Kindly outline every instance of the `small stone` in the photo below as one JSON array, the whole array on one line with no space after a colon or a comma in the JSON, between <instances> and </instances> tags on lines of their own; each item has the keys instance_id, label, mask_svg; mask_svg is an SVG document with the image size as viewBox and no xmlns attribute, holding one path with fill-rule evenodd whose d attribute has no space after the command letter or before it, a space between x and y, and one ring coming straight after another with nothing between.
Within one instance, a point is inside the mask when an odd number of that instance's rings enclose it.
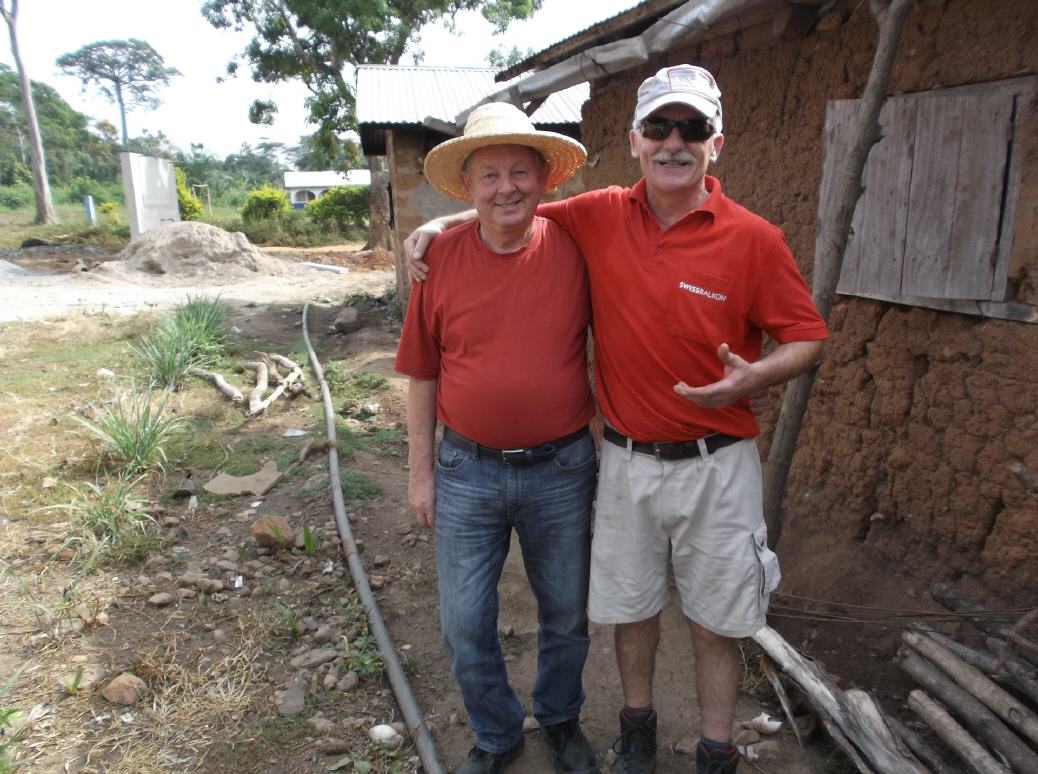
<instances>
[{"instance_id":1,"label":"small stone","mask_svg":"<svg viewBox=\"0 0 1038 774\"><path fill-rule=\"evenodd\" d=\"M74 608L73 613L86 624L89 625L94 622L95 616L89 607L86 603L81 603Z\"/></svg>"},{"instance_id":2,"label":"small stone","mask_svg":"<svg viewBox=\"0 0 1038 774\"><path fill-rule=\"evenodd\" d=\"M382 575L372 575L369 579L369 584L372 590L380 590L384 588L386 584L386 578Z\"/></svg>"},{"instance_id":3,"label":"small stone","mask_svg":"<svg viewBox=\"0 0 1038 774\"><path fill-rule=\"evenodd\" d=\"M225 641L227 637L226 632L222 629L216 629L212 631L211 635L214 641L221 642Z\"/></svg>"},{"instance_id":4,"label":"small stone","mask_svg":"<svg viewBox=\"0 0 1038 774\"><path fill-rule=\"evenodd\" d=\"M169 517L164 517L161 522L162 526L169 528L175 528L180 526L180 519L177 517L171 516Z\"/></svg>"},{"instance_id":5,"label":"small stone","mask_svg":"<svg viewBox=\"0 0 1038 774\"><path fill-rule=\"evenodd\" d=\"M174 581L174 577L169 571L163 571L156 574L154 580L158 583L171 583Z\"/></svg>"},{"instance_id":6,"label":"small stone","mask_svg":"<svg viewBox=\"0 0 1038 774\"><path fill-rule=\"evenodd\" d=\"M505 639L514 636L514 626L510 625L505 625L499 628L499 632L500 638Z\"/></svg>"},{"instance_id":7,"label":"small stone","mask_svg":"<svg viewBox=\"0 0 1038 774\"><path fill-rule=\"evenodd\" d=\"M334 737L329 737L317 741L316 746L319 751L326 754L333 754L350 752L352 748L351 743L346 740Z\"/></svg>"},{"instance_id":8,"label":"small stone","mask_svg":"<svg viewBox=\"0 0 1038 774\"><path fill-rule=\"evenodd\" d=\"M341 309L337 314L332 322L332 326L337 333L344 334L352 333L360 329L364 325L361 321L359 312L356 308L347 306Z\"/></svg>"},{"instance_id":9,"label":"small stone","mask_svg":"<svg viewBox=\"0 0 1038 774\"><path fill-rule=\"evenodd\" d=\"M192 599L196 597L198 592L193 589L185 588L179 588L176 592L177 596L182 600L187 599Z\"/></svg>"},{"instance_id":10,"label":"small stone","mask_svg":"<svg viewBox=\"0 0 1038 774\"><path fill-rule=\"evenodd\" d=\"M338 680L335 686L336 691L345 693L351 691L356 688L359 683L359 677L356 672L351 670Z\"/></svg>"},{"instance_id":11,"label":"small stone","mask_svg":"<svg viewBox=\"0 0 1038 774\"><path fill-rule=\"evenodd\" d=\"M327 643L336 639L336 632L334 628L327 624L322 624L317 629L313 636L315 641L319 643Z\"/></svg>"},{"instance_id":12,"label":"small stone","mask_svg":"<svg viewBox=\"0 0 1038 774\"><path fill-rule=\"evenodd\" d=\"M400 535L406 535L411 534L414 530L414 524L401 524L396 527L396 533Z\"/></svg>"},{"instance_id":13,"label":"small stone","mask_svg":"<svg viewBox=\"0 0 1038 774\"><path fill-rule=\"evenodd\" d=\"M196 570L187 570L178 577L177 581L178 585L187 587L196 585L197 581L203 577L201 573Z\"/></svg>"},{"instance_id":14,"label":"small stone","mask_svg":"<svg viewBox=\"0 0 1038 774\"><path fill-rule=\"evenodd\" d=\"M305 709L306 681L300 678L290 686L284 690L275 693L275 704L277 712L282 716L286 717L296 715L300 713Z\"/></svg>"},{"instance_id":15,"label":"small stone","mask_svg":"<svg viewBox=\"0 0 1038 774\"><path fill-rule=\"evenodd\" d=\"M250 525L250 532L257 542L262 547L272 548L292 545L295 537L294 531L284 516L261 516Z\"/></svg>"},{"instance_id":16,"label":"small stone","mask_svg":"<svg viewBox=\"0 0 1038 774\"><path fill-rule=\"evenodd\" d=\"M523 733L529 733L538 730L540 726L539 722L533 716L526 716L523 720Z\"/></svg>"},{"instance_id":17,"label":"small stone","mask_svg":"<svg viewBox=\"0 0 1038 774\"><path fill-rule=\"evenodd\" d=\"M149 586L153 585L152 580L145 575L141 575L137 577L135 582L137 585L144 586Z\"/></svg>"},{"instance_id":18,"label":"small stone","mask_svg":"<svg viewBox=\"0 0 1038 774\"><path fill-rule=\"evenodd\" d=\"M206 578L198 578L194 585L198 590L208 594L212 594L216 592L221 592L224 588L224 584L222 580Z\"/></svg>"},{"instance_id":19,"label":"small stone","mask_svg":"<svg viewBox=\"0 0 1038 774\"><path fill-rule=\"evenodd\" d=\"M228 596L223 593L213 593L210 597L210 601L217 603L223 603L228 600Z\"/></svg>"},{"instance_id":20,"label":"small stone","mask_svg":"<svg viewBox=\"0 0 1038 774\"><path fill-rule=\"evenodd\" d=\"M157 607L163 607L173 603L174 599L173 595L163 592L149 597L148 604Z\"/></svg>"},{"instance_id":21,"label":"small stone","mask_svg":"<svg viewBox=\"0 0 1038 774\"><path fill-rule=\"evenodd\" d=\"M456 711L449 714L449 724L457 726L463 726L467 724L467 718L464 713L461 713Z\"/></svg>"},{"instance_id":22,"label":"small stone","mask_svg":"<svg viewBox=\"0 0 1038 774\"><path fill-rule=\"evenodd\" d=\"M309 720L310 725L319 733L323 735L329 734L335 731L336 727L334 723L326 718L320 717L314 717Z\"/></svg>"},{"instance_id":23,"label":"small stone","mask_svg":"<svg viewBox=\"0 0 1038 774\"><path fill-rule=\"evenodd\" d=\"M80 674L78 685L76 687L76 692L89 692L102 680L105 675L105 668L99 664L87 664L63 676L59 682L59 689L69 693L76 682L77 673Z\"/></svg>"},{"instance_id":24,"label":"small stone","mask_svg":"<svg viewBox=\"0 0 1038 774\"><path fill-rule=\"evenodd\" d=\"M376 555L373 560L373 567L383 567L389 564L390 560L389 556L383 555Z\"/></svg>"},{"instance_id":25,"label":"small stone","mask_svg":"<svg viewBox=\"0 0 1038 774\"><path fill-rule=\"evenodd\" d=\"M76 554L75 550L72 548L65 548L57 554L58 560L66 562L70 561L75 558Z\"/></svg>"},{"instance_id":26,"label":"small stone","mask_svg":"<svg viewBox=\"0 0 1038 774\"><path fill-rule=\"evenodd\" d=\"M334 689L339 680L337 672L335 669L330 669L325 675L322 681L322 685L325 690L330 690Z\"/></svg>"},{"instance_id":27,"label":"small stone","mask_svg":"<svg viewBox=\"0 0 1038 774\"><path fill-rule=\"evenodd\" d=\"M135 675L129 672L124 672L117 677L101 690L102 696L111 703L129 706L135 703L147 693L147 686L145 682Z\"/></svg>"},{"instance_id":28,"label":"small stone","mask_svg":"<svg viewBox=\"0 0 1038 774\"><path fill-rule=\"evenodd\" d=\"M322 648L311 650L296 657L290 661L290 665L296 668L310 668L333 661L340 655L338 650L329 648Z\"/></svg>"}]
</instances>

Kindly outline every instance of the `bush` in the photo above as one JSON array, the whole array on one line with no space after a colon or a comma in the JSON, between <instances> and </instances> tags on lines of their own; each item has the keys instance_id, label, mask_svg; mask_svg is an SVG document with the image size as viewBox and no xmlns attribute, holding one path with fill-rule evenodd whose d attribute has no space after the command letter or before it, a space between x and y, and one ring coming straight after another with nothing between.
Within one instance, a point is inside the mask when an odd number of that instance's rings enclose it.
<instances>
[{"instance_id":1,"label":"bush","mask_svg":"<svg viewBox=\"0 0 1038 774\"><path fill-rule=\"evenodd\" d=\"M34 196L32 188L27 185L13 185L11 186L0 186L0 209L7 209L14 210L21 209L32 206L34 201Z\"/></svg>"},{"instance_id":2,"label":"bush","mask_svg":"<svg viewBox=\"0 0 1038 774\"><path fill-rule=\"evenodd\" d=\"M290 203L287 195L283 190L268 185L260 188L251 190L246 194L245 203L241 211L242 216L245 221L260 221L277 220L282 215L290 210Z\"/></svg>"},{"instance_id":3,"label":"bush","mask_svg":"<svg viewBox=\"0 0 1038 774\"><path fill-rule=\"evenodd\" d=\"M175 173L176 189L179 211L181 219L185 221L197 221L201 219L202 213L202 204L187 185L185 174L181 168L175 166Z\"/></svg>"},{"instance_id":4,"label":"bush","mask_svg":"<svg viewBox=\"0 0 1038 774\"><path fill-rule=\"evenodd\" d=\"M73 179L73 181L63 188L59 198L63 201L70 203L81 203L83 197L88 195L94 197L95 203L108 202L122 202L123 194L120 184L114 182L104 183L85 177L80 176Z\"/></svg>"},{"instance_id":5,"label":"bush","mask_svg":"<svg viewBox=\"0 0 1038 774\"><path fill-rule=\"evenodd\" d=\"M77 416L72 417L91 434L101 440L108 454L121 463L121 469L128 474L142 472L155 465L161 469L167 461L164 446L171 434L183 421L182 417L163 418L162 414L168 399L168 393L161 398L157 406L153 406L151 387L141 388L134 386L130 393L117 397L113 403L102 408L93 421Z\"/></svg>"},{"instance_id":6,"label":"bush","mask_svg":"<svg viewBox=\"0 0 1038 774\"><path fill-rule=\"evenodd\" d=\"M360 225L366 220L369 210L369 186L353 185L331 187L322 196L307 203L304 210L307 215L322 225L334 225L342 230L351 225Z\"/></svg>"},{"instance_id":7,"label":"bush","mask_svg":"<svg viewBox=\"0 0 1038 774\"><path fill-rule=\"evenodd\" d=\"M131 345L131 349L145 361L151 381L169 390L174 390L180 385L188 369L193 366L207 367L213 364L223 353L226 343L224 327L227 309L219 300L191 296L184 304L178 306L171 315L162 318L152 333L144 338L136 345Z\"/></svg>"}]
</instances>

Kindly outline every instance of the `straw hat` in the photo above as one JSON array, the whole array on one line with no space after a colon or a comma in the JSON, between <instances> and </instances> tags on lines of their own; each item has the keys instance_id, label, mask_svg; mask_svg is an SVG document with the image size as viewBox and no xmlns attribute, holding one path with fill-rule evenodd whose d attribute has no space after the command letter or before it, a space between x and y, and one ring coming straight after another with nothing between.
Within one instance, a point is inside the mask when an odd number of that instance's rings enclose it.
<instances>
[{"instance_id":1,"label":"straw hat","mask_svg":"<svg viewBox=\"0 0 1038 774\"><path fill-rule=\"evenodd\" d=\"M437 190L448 197L464 201L470 200L459 178L465 159L477 149L490 145L515 144L532 147L541 153L550 168L546 188L550 190L570 179L585 162L586 152L582 144L561 134L536 130L530 118L518 108L509 103L493 102L476 107L469 115L463 136L448 140L429 151L424 164L424 176Z\"/></svg>"}]
</instances>

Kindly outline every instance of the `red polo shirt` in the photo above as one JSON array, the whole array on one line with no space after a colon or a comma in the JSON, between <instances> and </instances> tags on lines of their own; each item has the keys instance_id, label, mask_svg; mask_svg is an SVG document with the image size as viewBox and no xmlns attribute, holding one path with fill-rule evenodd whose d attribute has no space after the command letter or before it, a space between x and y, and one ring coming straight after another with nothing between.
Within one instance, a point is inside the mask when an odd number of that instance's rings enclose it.
<instances>
[{"instance_id":1,"label":"red polo shirt","mask_svg":"<svg viewBox=\"0 0 1038 774\"><path fill-rule=\"evenodd\" d=\"M721 409L703 409L672 391L678 381L700 387L723 378L723 367L715 352L726 341L733 352L751 362L761 358L762 331L779 343L825 339L828 333L780 230L726 197L715 177L706 176L708 200L664 231L648 207L644 178L632 188L613 187L592 191L539 207L538 214L557 221L570 233L586 259L591 286L597 399L604 415L615 428L638 441L686 440L717 432L752 438L760 431L746 400Z\"/></svg>"}]
</instances>

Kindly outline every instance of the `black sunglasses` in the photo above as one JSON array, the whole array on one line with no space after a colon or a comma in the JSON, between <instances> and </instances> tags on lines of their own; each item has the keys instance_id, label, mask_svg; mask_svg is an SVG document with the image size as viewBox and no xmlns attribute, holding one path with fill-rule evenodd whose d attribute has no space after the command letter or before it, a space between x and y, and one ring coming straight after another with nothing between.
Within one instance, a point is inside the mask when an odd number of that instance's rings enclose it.
<instances>
[{"instance_id":1,"label":"black sunglasses","mask_svg":"<svg viewBox=\"0 0 1038 774\"><path fill-rule=\"evenodd\" d=\"M702 142L707 140L715 134L711 123L705 119L685 119L677 120L660 117L652 117L640 121L639 128L642 136L650 140L659 141L666 139L677 126L680 136L684 142Z\"/></svg>"}]
</instances>

